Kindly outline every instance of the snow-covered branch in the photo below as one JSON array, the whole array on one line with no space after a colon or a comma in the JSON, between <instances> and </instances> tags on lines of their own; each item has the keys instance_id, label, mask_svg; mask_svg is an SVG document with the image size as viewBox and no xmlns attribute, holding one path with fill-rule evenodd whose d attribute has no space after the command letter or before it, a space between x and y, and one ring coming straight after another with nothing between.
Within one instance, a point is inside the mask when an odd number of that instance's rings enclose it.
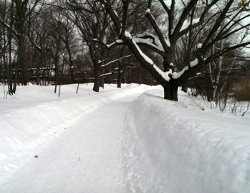
<instances>
[{"instance_id":1,"label":"snow-covered branch","mask_svg":"<svg viewBox=\"0 0 250 193\"><path fill-rule=\"evenodd\" d=\"M167 41L166 41L162 32L160 28L154 18L150 12L150 9L147 9L146 14L146 16L151 24L151 25L154 29L157 35L158 36L163 48L165 52L168 52L170 48L170 45L168 45Z\"/></svg>"},{"instance_id":2,"label":"snow-covered branch","mask_svg":"<svg viewBox=\"0 0 250 193\"><path fill-rule=\"evenodd\" d=\"M162 46L155 42L158 40L153 36L151 35L146 34L148 35L139 35L135 37L133 37L134 41L140 46L142 46L148 48L161 55L163 55L165 53L162 47ZM124 43L122 39L118 39L113 42L112 42L108 44L105 43L96 39L91 40L98 43L99 43L105 47L106 49L110 49L116 46L124 45Z\"/></svg>"},{"instance_id":3,"label":"snow-covered branch","mask_svg":"<svg viewBox=\"0 0 250 193\"><path fill-rule=\"evenodd\" d=\"M114 72L110 72L102 74L101 73L100 77L108 76L114 74Z\"/></svg>"},{"instance_id":4,"label":"snow-covered branch","mask_svg":"<svg viewBox=\"0 0 250 193\"><path fill-rule=\"evenodd\" d=\"M110 65L114 63L122 60L128 58L129 58L133 55L128 55L124 56L120 58L113 60L105 64L101 65L101 67L105 67Z\"/></svg>"}]
</instances>

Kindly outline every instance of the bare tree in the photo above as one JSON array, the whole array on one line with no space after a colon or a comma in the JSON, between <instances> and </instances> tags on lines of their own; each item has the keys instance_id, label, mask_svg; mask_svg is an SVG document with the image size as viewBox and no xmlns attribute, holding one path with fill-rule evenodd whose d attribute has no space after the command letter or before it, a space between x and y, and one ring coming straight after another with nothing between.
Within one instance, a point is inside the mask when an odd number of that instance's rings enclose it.
<instances>
[{"instance_id":1,"label":"bare tree","mask_svg":"<svg viewBox=\"0 0 250 193\"><path fill-rule=\"evenodd\" d=\"M9 62L9 67L7 75L8 78L9 90L10 95L15 93L19 75L21 75L20 81L21 79L22 84L26 85L28 82L27 68L25 60L25 55L27 35L29 27L30 22L32 22L32 16L35 16L36 8L41 0L14 0L9 3L6 0L5 4L7 9L3 10L5 17L0 19L0 23L8 30L8 40L9 54L8 58ZM14 77L14 82L12 79L12 73ZM14 49L16 58L13 53ZM8 20L5 18L8 17ZM15 46L13 46L14 44L15 42Z\"/></svg>"},{"instance_id":2,"label":"bare tree","mask_svg":"<svg viewBox=\"0 0 250 193\"><path fill-rule=\"evenodd\" d=\"M142 37L137 34L131 34L131 30L127 27L127 22L129 18L128 10L133 2L132 0L126 0L122 1L122 15L119 17L116 12L114 6L110 0L98 0L102 3L113 22L116 28L117 36L120 40L115 42L121 42L128 47L143 67L148 70L158 83L162 85L164 89L164 98L171 100L178 100L177 91L179 86L185 83L187 79L195 75L203 66L208 64L215 59L223 55L232 50L246 46L250 43L249 41L241 42L235 38L234 44L229 45L214 53L208 52L216 43L233 36L241 34L250 24L246 22L250 15L244 11L249 2L239 5L233 0L222 1L216 0L208 0L204 1L194 0L190 0L186 2L173 0L167 5L164 0L159 0L159 3L165 11L166 18L164 20L164 24L167 29L167 33L158 25L151 11L151 7L155 3L150 0L147 1L148 7L144 14L154 30L155 36L151 35ZM176 53L177 47L184 36L188 36L187 44L189 48L185 62L181 67L176 64ZM146 47L160 55L163 62L163 69L158 68L161 65L155 63L151 58L142 51L141 46ZM206 36L195 45L192 44L197 38L200 31L206 29Z\"/></svg>"},{"instance_id":3,"label":"bare tree","mask_svg":"<svg viewBox=\"0 0 250 193\"><path fill-rule=\"evenodd\" d=\"M108 16L106 12L103 8L100 2L96 1L95 2L91 1L84 1L70 0L66 1L67 9L71 10L71 12L68 12L68 16L75 24L79 30L81 36L83 40L88 47L88 50L93 63L94 71L94 86L93 90L99 93L99 89L101 82L103 82L101 75L101 66L106 59L107 51L100 46L97 42L92 40L104 41L104 39L109 37L108 31L109 25L109 20Z\"/></svg>"}]
</instances>

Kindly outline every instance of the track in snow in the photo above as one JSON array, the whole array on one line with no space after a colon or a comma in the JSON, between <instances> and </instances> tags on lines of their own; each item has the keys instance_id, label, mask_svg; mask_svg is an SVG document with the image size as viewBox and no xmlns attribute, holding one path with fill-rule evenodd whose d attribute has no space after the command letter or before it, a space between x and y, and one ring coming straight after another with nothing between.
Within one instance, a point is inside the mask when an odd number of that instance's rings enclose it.
<instances>
[{"instance_id":1,"label":"track in snow","mask_svg":"<svg viewBox=\"0 0 250 193\"><path fill-rule=\"evenodd\" d=\"M9 179L7 183L0 187L0 192L9 193L19 192L20 193L119 193L126 192L126 185L124 171L124 158L123 135L125 127L125 117L129 104L138 96L137 94L119 99L119 101L114 101L102 106L96 110L85 116L66 130L65 134L60 137L56 140L47 148L38 153L38 157L33 159L20 169Z\"/></svg>"}]
</instances>

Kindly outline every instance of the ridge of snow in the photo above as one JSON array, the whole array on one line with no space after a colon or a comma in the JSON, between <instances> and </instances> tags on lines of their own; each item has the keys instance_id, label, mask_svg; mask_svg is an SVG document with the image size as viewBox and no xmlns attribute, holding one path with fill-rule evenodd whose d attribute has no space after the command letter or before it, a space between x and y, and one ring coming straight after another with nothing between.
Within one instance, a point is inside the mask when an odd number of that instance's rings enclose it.
<instances>
[{"instance_id":1,"label":"ridge of snow","mask_svg":"<svg viewBox=\"0 0 250 193\"><path fill-rule=\"evenodd\" d=\"M134 37L136 38L133 38L136 43L142 43L147 44L158 49L159 50L163 52L164 51L162 46L159 42L159 45L158 42L157 43L158 45L153 44L153 43L148 40L149 39L138 38Z\"/></svg>"},{"instance_id":2,"label":"ridge of snow","mask_svg":"<svg viewBox=\"0 0 250 193\"><path fill-rule=\"evenodd\" d=\"M135 46L139 52L142 57L149 63L152 65L154 65L154 62L151 60L153 59L151 59L145 54L143 52L137 44L133 38L132 41Z\"/></svg>"},{"instance_id":3,"label":"ridge of snow","mask_svg":"<svg viewBox=\"0 0 250 193\"><path fill-rule=\"evenodd\" d=\"M155 63L145 54L143 52L137 44L135 40L135 38L134 40L130 32L126 31L125 32L125 36L130 39L132 40L132 42L136 48L139 52L142 57L149 63L152 65Z\"/></svg>"},{"instance_id":4,"label":"ridge of snow","mask_svg":"<svg viewBox=\"0 0 250 193\"><path fill-rule=\"evenodd\" d=\"M132 158L126 166L127 178L129 183L130 191L135 190L146 193L154 192L189 193L231 193L236 192L245 193L249 193L250 187L250 122L249 118L227 116L224 114L198 110L183 106L180 102L165 101L160 98L158 94L158 90L154 90L144 94L130 107L127 119L128 129L126 147L130 150L126 156ZM180 100L186 101L187 97Z\"/></svg>"}]
</instances>

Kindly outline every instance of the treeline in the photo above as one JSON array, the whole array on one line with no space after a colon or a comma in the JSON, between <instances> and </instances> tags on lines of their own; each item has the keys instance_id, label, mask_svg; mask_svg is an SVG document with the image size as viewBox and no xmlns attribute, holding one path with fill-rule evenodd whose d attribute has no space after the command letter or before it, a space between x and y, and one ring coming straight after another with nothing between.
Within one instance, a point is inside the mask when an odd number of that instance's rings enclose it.
<instances>
[{"instance_id":1,"label":"treeline","mask_svg":"<svg viewBox=\"0 0 250 193\"><path fill-rule=\"evenodd\" d=\"M40 85L54 84L56 93L56 86L61 84L91 82L95 81L94 91L99 91L99 87L103 86L104 82L115 83L120 87L122 82L131 82L155 84L151 77L144 69L140 67L131 54L124 46L111 47L107 49L106 45L100 45L99 41L101 42L114 40L113 30L108 17L99 3L91 1L87 1L81 5L84 9L80 8L76 2L58 1L30 0L16 0L8 1L0 1L0 81L8 86L8 94L14 94L18 84L26 85L29 82ZM135 14L135 19L131 24L140 31L146 30L142 21L138 21ZM138 3L138 8L144 5Z\"/></svg>"},{"instance_id":2,"label":"treeline","mask_svg":"<svg viewBox=\"0 0 250 193\"><path fill-rule=\"evenodd\" d=\"M117 87L121 87L122 82L132 82L163 85L165 99L177 100L177 90L180 86L184 90L191 87L194 95L202 95L209 101L217 102L228 97L240 84L246 84L249 79L249 59L244 57L244 48L250 43L246 41L249 36L249 23L243 23L250 17L247 13L249 6L249 1L228 1L211 0L169 1L133 0L115 1L107 0L58 0L54 1L40 0L0 0L0 81L8 86L8 94L14 94L18 84L26 85L30 82L40 85L54 84L57 92L57 85L72 83L94 82L94 91L98 92L100 87L106 83L117 83Z\"/></svg>"}]
</instances>

